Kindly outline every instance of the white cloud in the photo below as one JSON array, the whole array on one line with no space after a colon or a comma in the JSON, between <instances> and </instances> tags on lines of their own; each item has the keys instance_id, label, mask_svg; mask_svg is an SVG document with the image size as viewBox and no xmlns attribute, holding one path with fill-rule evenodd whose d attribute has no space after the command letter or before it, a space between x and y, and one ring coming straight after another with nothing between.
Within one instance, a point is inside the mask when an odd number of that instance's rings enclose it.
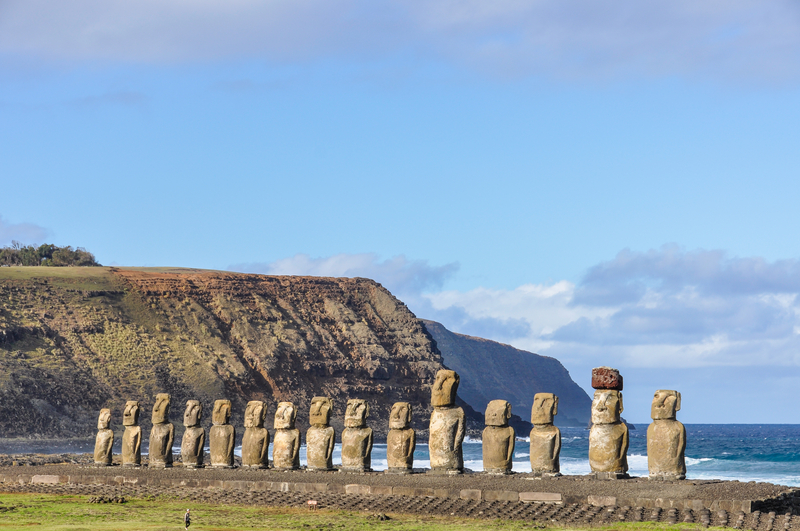
<instances>
[{"instance_id":1,"label":"white cloud","mask_svg":"<svg viewBox=\"0 0 800 531\"><path fill-rule=\"evenodd\" d=\"M23 244L27 244L44 243L44 239L49 235L49 231L43 227L30 223L10 223L6 221L0 215L0 245L9 245L13 241L18 241Z\"/></svg>"},{"instance_id":2,"label":"white cloud","mask_svg":"<svg viewBox=\"0 0 800 531\"><path fill-rule=\"evenodd\" d=\"M749 81L797 79L800 63L800 4L792 0L668 0L599 2L595 0L552 0L487 2L480 0L429 0L417 2L358 0L232 0L225 2L206 0L76 0L66 3L38 0L6 0L0 4L0 54L60 60L98 60L143 62L206 61L255 58L281 62L344 58L369 61L406 54L427 60L442 61L504 76L540 75L545 77L607 79L644 76L667 77L684 75Z\"/></svg>"},{"instance_id":3,"label":"white cloud","mask_svg":"<svg viewBox=\"0 0 800 531\"><path fill-rule=\"evenodd\" d=\"M615 259L594 266L577 286L564 281L549 285L529 285L510 290L490 290L479 288L466 292L449 291L425 295L435 313L432 318L441 318L445 325L463 333L474 334L472 320L490 319L501 321L520 320L528 326L517 326L513 332L491 338L564 360L577 362L601 359L626 367L677 367L772 365L800 365L800 306L797 295L800 291L800 261L784 260L771 263L759 258L730 258L720 251L685 251L672 245L643 253L623 251Z\"/></svg>"}]
</instances>

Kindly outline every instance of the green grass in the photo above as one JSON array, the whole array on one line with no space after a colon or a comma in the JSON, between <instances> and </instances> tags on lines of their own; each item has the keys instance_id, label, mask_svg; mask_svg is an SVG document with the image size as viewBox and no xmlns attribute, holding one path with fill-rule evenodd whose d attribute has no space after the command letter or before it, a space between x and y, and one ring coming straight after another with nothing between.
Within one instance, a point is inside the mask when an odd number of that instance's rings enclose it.
<instances>
[{"instance_id":1,"label":"green grass","mask_svg":"<svg viewBox=\"0 0 800 531\"><path fill-rule=\"evenodd\" d=\"M448 531L464 530L521 531L541 528L534 522L510 521L493 521L425 516L391 515L389 520L381 521L367 513L321 510L313 512L297 509L220 505L206 505L184 501L131 499L123 504L89 504L87 496L76 496L29 494L0 494L0 531L25 530L50 531L154 531L183 529L182 518L186 508L190 508L193 516L192 531L296 530L301 531ZM600 529L627 531L687 531L699 529L697 524L686 524L675 526L653 523L619 524Z\"/></svg>"}]
</instances>

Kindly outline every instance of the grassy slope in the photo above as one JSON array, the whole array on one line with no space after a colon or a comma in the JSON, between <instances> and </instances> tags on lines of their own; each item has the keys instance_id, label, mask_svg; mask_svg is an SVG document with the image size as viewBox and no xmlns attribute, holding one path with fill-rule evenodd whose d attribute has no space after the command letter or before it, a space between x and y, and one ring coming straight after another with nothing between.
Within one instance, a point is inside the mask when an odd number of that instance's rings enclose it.
<instances>
[{"instance_id":1,"label":"grassy slope","mask_svg":"<svg viewBox=\"0 0 800 531\"><path fill-rule=\"evenodd\" d=\"M0 529L4 530L73 531L154 531L183 529L182 518L187 506L186 502L163 500L130 500L123 504L89 504L86 496L65 496L34 494L0 494ZM296 509L255 507L249 506L189 505L193 515L191 530L233 531L258 529L281 530L334 530L367 531L379 529L385 531L439 531L472 530L518 531L541 528L534 522L473 520L469 519L391 515L389 520L381 521L368 514L321 510L314 512ZM635 524L618 524L603 529L685 531L700 529L698 524L682 524L678 526L650 523Z\"/></svg>"}]
</instances>

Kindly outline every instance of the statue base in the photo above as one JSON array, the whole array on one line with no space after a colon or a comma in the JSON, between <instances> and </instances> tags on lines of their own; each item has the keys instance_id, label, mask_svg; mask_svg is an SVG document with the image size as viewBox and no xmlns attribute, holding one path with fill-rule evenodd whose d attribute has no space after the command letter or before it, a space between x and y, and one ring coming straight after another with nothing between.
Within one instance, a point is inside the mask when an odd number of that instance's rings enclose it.
<instances>
[{"instance_id":1,"label":"statue base","mask_svg":"<svg viewBox=\"0 0 800 531\"><path fill-rule=\"evenodd\" d=\"M425 473L432 475L447 476L451 476L463 474L463 469L455 469L435 468L431 468Z\"/></svg>"},{"instance_id":2,"label":"statue base","mask_svg":"<svg viewBox=\"0 0 800 531\"><path fill-rule=\"evenodd\" d=\"M213 469L233 469L237 467L235 465L223 464L212 464L211 467Z\"/></svg>"},{"instance_id":3,"label":"statue base","mask_svg":"<svg viewBox=\"0 0 800 531\"><path fill-rule=\"evenodd\" d=\"M588 477L598 480L613 480L628 479L631 477L625 472L593 472L588 475Z\"/></svg>"},{"instance_id":4,"label":"statue base","mask_svg":"<svg viewBox=\"0 0 800 531\"><path fill-rule=\"evenodd\" d=\"M685 480L686 478L685 474L650 474L649 477L650 480L659 481L672 481Z\"/></svg>"},{"instance_id":5,"label":"statue base","mask_svg":"<svg viewBox=\"0 0 800 531\"><path fill-rule=\"evenodd\" d=\"M183 464L183 468L188 469L201 469L205 468L203 464Z\"/></svg>"},{"instance_id":6,"label":"statue base","mask_svg":"<svg viewBox=\"0 0 800 531\"><path fill-rule=\"evenodd\" d=\"M559 472L547 471L546 472L542 471L532 471L530 474L528 479L552 478L556 477L560 477L563 475Z\"/></svg>"},{"instance_id":7,"label":"statue base","mask_svg":"<svg viewBox=\"0 0 800 531\"><path fill-rule=\"evenodd\" d=\"M402 475L406 475L414 473L412 468L400 467L388 467L384 472L385 474Z\"/></svg>"},{"instance_id":8,"label":"statue base","mask_svg":"<svg viewBox=\"0 0 800 531\"><path fill-rule=\"evenodd\" d=\"M255 465L247 464L243 464L242 463L241 468L246 469L268 469L269 467L268 465L264 464L253 464Z\"/></svg>"},{"instance_id":9,"label":"statue base","mask_svg":"<svg viewBox=\"0 0 800 531\"><path fill-rule=\"evenodd\" d=\"M170 463L157 462L153 463L148 463L148 468L159 469L163 469L172 468L174 464Z\"/></svg>"},{"instance_id":10,"label":"statue base","mask_svg":"<svg viewBox=\"0 0 800 531\"><path fill-rule=\"evenodd\" d=\"M489 475L508 475L513 474L512 470L503 468L486 468L488 469L484 469L484 474Z\"/></svg>"},{"instance_id":11,"label":"statue base","mask_svg":"<svg viewBox=\"0 0 800 531\"><path fill-rule=\"evenodd\" d=\"M330 468L326 467L316 467L306 466L305 470L309 472L334 472L338 470L337 468L331 467Z\"/></svg>"},{"instance_id":12,"label":"statue base","mask_svg":"<svg viewBox=\"0 0 800 531\"><path fill-rule=\"evenodd\" d=\"M372 472L371 467L346 467L342 466L337 470L341 473L361 473Z\"/></svg>"},{"instance_id":13,"label":"statue base","mask_svg":"<svg viewBox=\"0 0 800 531\"><path fill-rule=\"evenodd\" d=\"M113 466L113 464L111 461L107 462L101 462L95 461L94 464L95 467L104 467Z\"/></svg>"},{"instance_id":14,"label":"statue base","mask_svg":"<svg viewBox=\"0 0 800 531\"><path fill-rule=\"evenodd\" d=\"M141 463L124 463L123 462L122 467L127 468L140 468L142 467Z\"/></svg>"}]
</instances>

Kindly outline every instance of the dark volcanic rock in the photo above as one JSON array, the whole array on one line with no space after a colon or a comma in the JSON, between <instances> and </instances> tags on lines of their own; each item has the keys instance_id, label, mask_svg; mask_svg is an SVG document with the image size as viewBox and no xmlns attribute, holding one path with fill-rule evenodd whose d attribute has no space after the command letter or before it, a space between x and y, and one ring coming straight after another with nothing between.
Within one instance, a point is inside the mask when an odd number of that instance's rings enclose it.
<instances>
[{"instance_id":1,"label":"dark volcanic rock","mask_svg":"<svg viewBox=\"0 0 800 531\"><path fill-rule=\"evenodd\" d=\"M558 360L517 349L501 343L451 332L438 322L423 320L428 331L434 339L446 366L461 375L458 395L478 411L483 412L490 400L504 399L512 403L512 413L520 416L523 421L529 421L534 394L538 392L552 392L559 397L558 413L555 424L584 426L590 421L591 399L570 377L569 373ZM523 424L515 426L519 436L525 436Z\"/></svg>"}]
</instances>

